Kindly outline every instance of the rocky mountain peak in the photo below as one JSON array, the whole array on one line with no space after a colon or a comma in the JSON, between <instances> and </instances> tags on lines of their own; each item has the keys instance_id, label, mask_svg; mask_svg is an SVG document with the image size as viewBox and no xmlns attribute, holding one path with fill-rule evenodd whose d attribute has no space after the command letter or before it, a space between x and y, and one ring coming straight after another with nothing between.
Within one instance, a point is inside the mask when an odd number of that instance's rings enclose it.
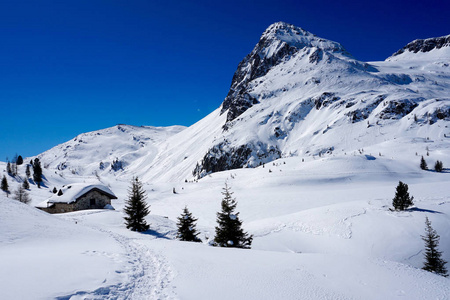
<instances>
[{"instance_id":1,"label":"rocky mountain peak","mask_svg":"<svg viewBox=\"0 0 450 300\"><path fill-rule=\"evenodd\" d=\"M421 52L429 52L435 49L440 49L446 47L450 47L450 35L439 37L424 39L419 39L412 41L392 55L392 57L397 56L406 52L416 53Z\"/></svg>"},{"instance_id":2,"label":"rocky mountain peak","mask_svg":"<svg viewBox=\"0 0 450 300\"><path fill-rule=\"evenodd\" d=\"M324 52L339 53L343 55L350 56L348 53L339 43L320 38L309 32L299 27L283 22L278 22L271 25L265 30L260 39L250 54L249 54L240 62L236 71L233 77L231 86L227 96L222 104L221 113L227 112L227 124L224 125L224 129L227 129L228 123L235 119L249 108L258 103L258 100L251 95L248 83L265 75L275 66L288 60L300 51L307 51L311 49L313 53L311 63L317 63Z\"/></svg>"},{"instance_id":3,"label":"rocky mountain peak","mask_svg":"<svg viewBox=\"0 0 450 300\"><path fill-rule=\"evenodd\" d=\"M301 49L305 47L316 47L324 50L336 52L346 52L345 50L339 43L318 37L315 35L299 27L283 22L278 22L271 25L265 30L260 39L260 42L283 42L289 45L298 49ZM270 56L270 53L264 53Z\"/></svg>"}]
</instances>

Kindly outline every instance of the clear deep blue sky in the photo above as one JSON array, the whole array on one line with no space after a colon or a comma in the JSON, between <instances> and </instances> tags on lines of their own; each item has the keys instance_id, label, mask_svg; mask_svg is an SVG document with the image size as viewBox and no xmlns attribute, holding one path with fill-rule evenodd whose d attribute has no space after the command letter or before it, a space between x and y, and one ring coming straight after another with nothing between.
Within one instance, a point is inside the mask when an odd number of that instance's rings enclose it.
<instances>
[{"instance_id":1,"label":"clear deep blue sky","mask_svg":"<svg viewBox=\"0 0 450 300\"><path fill-rule=\"evenodd\" d=\"M218 107L226 95L234 72L241 59L252 50L264 30L273 22L284 21L299 26L321 37L339 42L357 59L365 61L383 60L412 40L450 34L450 0L406 1L293 1L287 0L233 1L141 0L121 1L107 0L37 1L0 1L0 99L1 103L0 160L4 161L17 153L25 157L36 155L81 133L105 128L118 124L165 126L172 125L191 125Z\"/></svg>"}]
</instances>

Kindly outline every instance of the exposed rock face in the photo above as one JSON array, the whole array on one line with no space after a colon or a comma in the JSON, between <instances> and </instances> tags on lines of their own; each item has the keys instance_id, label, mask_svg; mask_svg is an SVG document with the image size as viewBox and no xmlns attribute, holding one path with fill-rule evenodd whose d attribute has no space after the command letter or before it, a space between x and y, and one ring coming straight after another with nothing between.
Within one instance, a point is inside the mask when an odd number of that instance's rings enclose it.
<instances>
[{"instance_id":1,"label":"exposed rock face","mask_svg":"<svg viewBox=\"0 0 450 300\"><path fill-rule=\"evenodd\" d=\"M407 51L415 53L422 52L428 52L434 49L439 49L443 47L450 47L450 35L446 35L448 36L436 37L437 38L419 39L415 40L396 52L391 56L396 56L401 54Z\"/></svg>"},{"instance_id":2,"label":"exposed rock face","mask_svg":"<svg viewBox=\"0 0 450 300\"><path fill-rule=\"evenodd\" d=\"M193 172L193 176L197 178L201 178L211 173L245 167L255 167L261 164L277 159L281 157L281 152L278 148L258 142L257 145L250 144L242 145L235 147L231 146L229 141L225 140L225 141L211 148L204 157L200 163L198 163Z\"/></svg>"},{"instance_id":3,"label":"exposed rock face","mask_svg":"<svg viewBox=\"0 0 450 300\"><path fill-rule=\"evenodd\" d=\"M288 60L301 49L307 48L312 50L309 60L311 64L316 64L322 59L324 51L342 53L349 55L343 47L338 43L319 38L307 31L295 26L283 22L279 22L272 25L264 32L259 41L251 53L246 56L239 64L237 69L233 77L231 86L228 94L222 104L221 114L227 111L227 123L235 119L248 109L259 102L256 95L252 95L252 88L248 83L267 74L272 67L284 61ZM223 129L227 129L226 123Z\"/></svg>"}]
</instances>

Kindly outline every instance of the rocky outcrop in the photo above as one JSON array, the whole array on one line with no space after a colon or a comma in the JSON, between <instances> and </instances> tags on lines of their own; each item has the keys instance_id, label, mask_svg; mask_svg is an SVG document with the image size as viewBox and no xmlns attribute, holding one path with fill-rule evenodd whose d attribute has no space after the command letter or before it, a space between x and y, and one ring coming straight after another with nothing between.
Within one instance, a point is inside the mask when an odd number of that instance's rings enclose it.
<instances>
[{"instance_id":1,"label":"rocky outcrop","mask_svg":"<svg viewBox=\"0 0 450 300\"><path fill-rule=\"evenodd\" d=\"M196 166L193 172L193 176L199 179L211 173L245 167L255 167L267 162L277 159L281 157L281 151L276 146L272 146L259 142L255 144L250 143L245 145L236 146L232 146L229 141L225 140L211 148L208 151L200 162Z\"/></svg>"},{"instance_id":2,"label":"rocky outcrop","mask_svg":"<svg viewBox=\"0 0 450 300\"><path fill-rule=\"evenodd\" d=\"M428 52L434 49L439 49L443 47L450 47L450 35L446 35L448 36L436 37L437 38L419 39L415 40L396 52L391 56L396 56L401 54L407 51L414 53L423 52Z\"/></svg>"},{"instance_id":3,"label":"rocky outcrop","mask_svg":"<svg viewBox=\"0 0 450 300\"><path fill-rule=\"evenodd\" d=\"M252 89L249 83L267 74L272 67L290 59L294 55L301 49L307 48L313 50L309 57L310 64L317 64L322 58L325 51L342 53L349 55L343 47L338 43L316 37L316 36L298 27L283 22L279 22L272 25L264 32L259 41L251 53L246 56L239 64L237 69L233 77L231 86L228 94L222 104L221 110L221 114L227 112L227 123L237 118L248 109L259 102L256 96L252 94ZM227 130L227 124L223 127Z\"/></svg>"}]
</instances>

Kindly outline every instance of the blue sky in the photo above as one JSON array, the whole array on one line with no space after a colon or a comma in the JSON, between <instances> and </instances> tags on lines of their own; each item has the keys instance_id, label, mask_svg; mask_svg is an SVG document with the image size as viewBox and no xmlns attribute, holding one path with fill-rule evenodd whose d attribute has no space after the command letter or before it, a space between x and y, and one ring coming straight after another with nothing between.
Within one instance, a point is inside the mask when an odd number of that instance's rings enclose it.
<instances>
[{"instance_id":1,"label":"blue sky","mask_svg":"<svg viewBox=\"0 0 450 300\"><path fill-rule=\"evenodd\" d=\"M274 22L283 21L299 26L321 37L339 42L358 59L364 61L383 60L412 40L450 34L449 0L407 1L294 1L286 0L236 1L138 0L128 1L100 0L46 1L0 1L0 97L2 115L0 119L0 160L4 161L17 153L25 157L36 155L81 133L101 129L119 124L163 126L174 125L191 125L218 107L227 94L233 74L238 64L252 49L265 29Z\"/></svg>"}]
</instances>

